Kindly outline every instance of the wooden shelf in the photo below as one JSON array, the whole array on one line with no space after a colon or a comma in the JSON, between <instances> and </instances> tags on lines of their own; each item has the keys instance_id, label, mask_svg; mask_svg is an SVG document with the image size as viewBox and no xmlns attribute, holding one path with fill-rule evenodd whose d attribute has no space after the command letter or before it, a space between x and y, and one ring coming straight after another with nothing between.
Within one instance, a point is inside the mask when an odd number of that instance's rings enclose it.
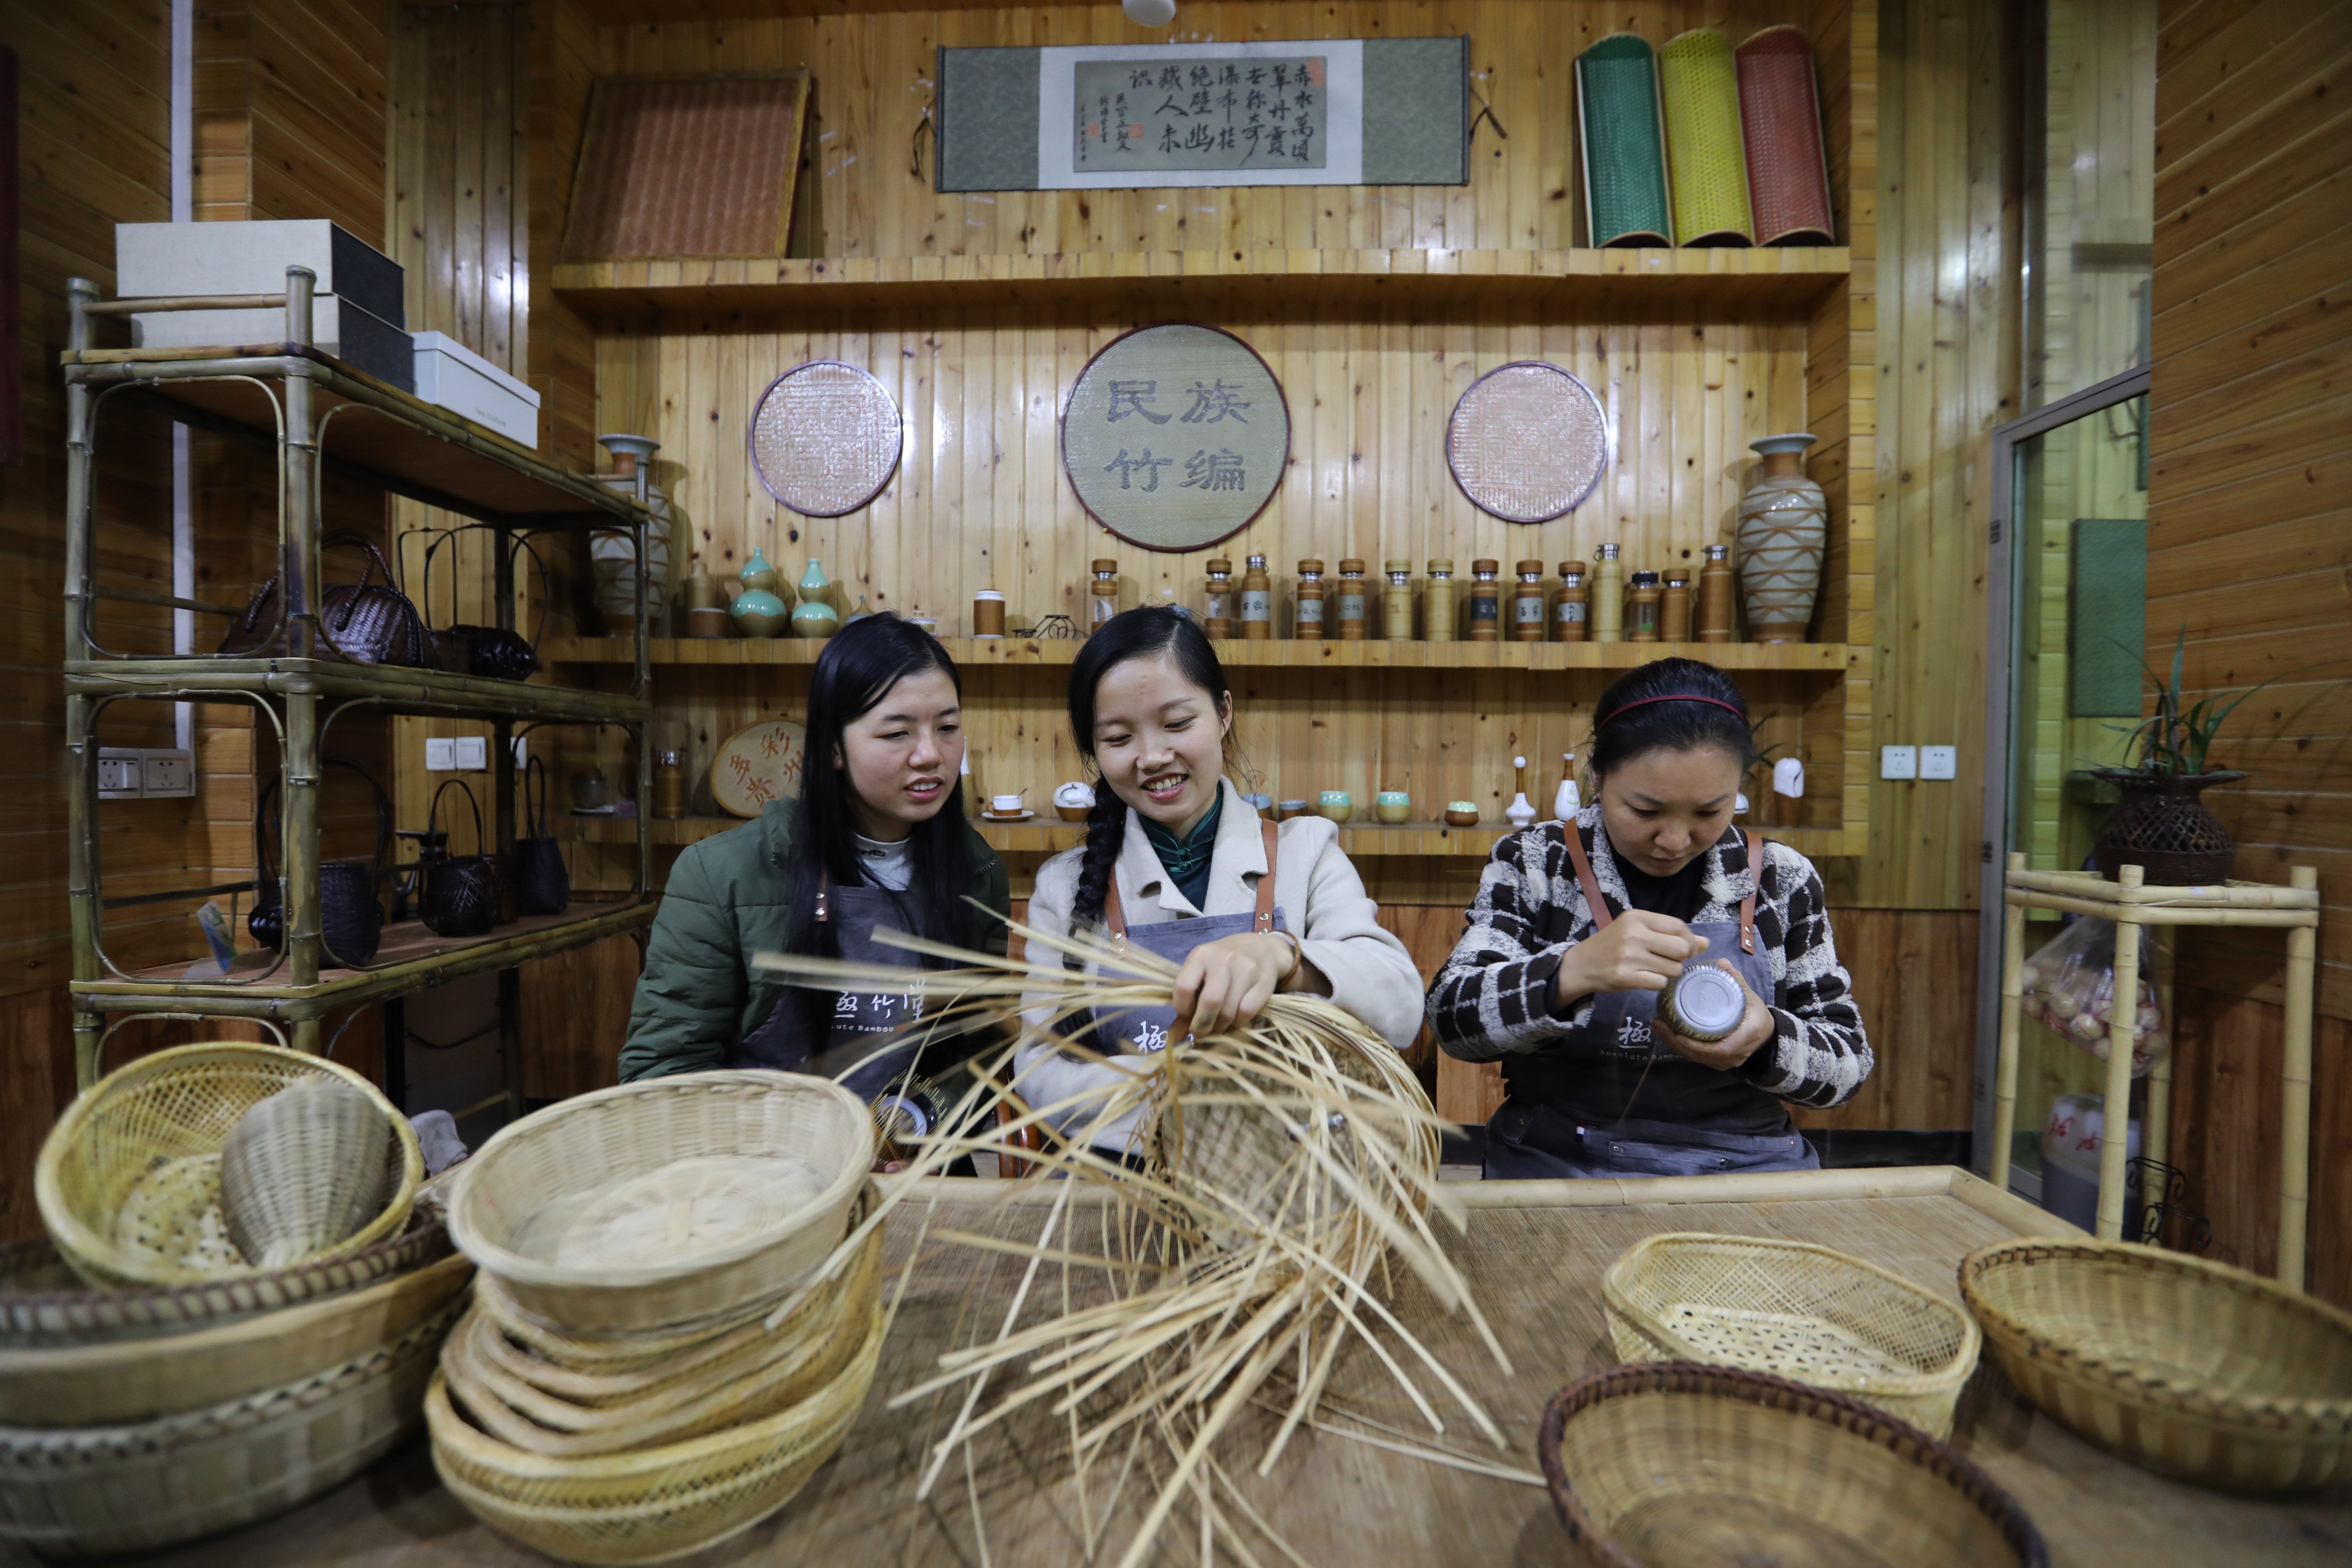
<instances>
[{"instance_id":1,"label":"wooden shelf","mask_svg":"<svg viewBox=\"0 0 2352 1568\"><path fill-rule=\"evenodd\" d=\"M659 260L562 264L551 269L554 292L597 326L631 325L674 318L720 317L734 325L809 310L950 305L1120 304L1182 300L1318 308L1411 303L1422 314L1475 313L1507 302L1534 308L1607 304L1620 314L1645 308L1811 307L1824 298L1851 273L1850 252L1843 247L1772 248L1511 249L1268 249L814 258Z\"/></svg>"},{"instance_id":2,"label":"wooden shelf","mask_svg":"<svg viewBox=\"0 0 2352 1568\"><path fill-rule=\"evenodd\" d=\"M1393 826L1367 822L1341 826L1339 845L1351 857L1486 858L1496 843L1515 830L1503 822L1462 828L1437 822L1414 822ZM1085 825L1042 819L1011 825L975 819L973 825L983 839L1002 854L1049 855L1075 847L1084 839ZM589 843L635 844L636 825L635 816L602 816L560 817L556 835ZM691 816L678 819L655 819L651 835L656 846L688 846L743 825L741 818ZM1858 853L1859 847L1847 847L1843 830L1832 827L1761 828L1764 835L1814 857Z\"/></svg>"},{"instance_id":3,"label":"wooden shelf","mask_svg":"<svg viewBox=\"0 0 2352 1568\"><path fill-rule=\"evenodd\" d=\"M1727 669L1843 673L1852 651L1843 643L1673 644L1658 643L1487 643L1368 640L1360 642L1221 639L1215 644L1221 661L1232 668L1564 670L1619 671L1672 655L1697 658ZM650 660L656 666L806 666L814 663L824 646L821 638L650 638ZM1067 666L1082 644L1076 639L941 638L961 668ZM635 644L620 637L548 637L540 645L541 658L551 663L631 664Z\"/></svg>"}]
</instances>

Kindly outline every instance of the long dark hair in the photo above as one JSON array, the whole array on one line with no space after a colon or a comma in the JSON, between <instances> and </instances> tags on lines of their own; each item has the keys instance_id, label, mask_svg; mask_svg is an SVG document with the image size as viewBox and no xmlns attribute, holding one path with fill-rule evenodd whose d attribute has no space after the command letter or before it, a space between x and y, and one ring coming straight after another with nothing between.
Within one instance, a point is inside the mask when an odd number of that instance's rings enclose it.
<instances>
[{"instance_id":1,"label":"long dark hair","mask_svg":"<svg viewBox=\"0 0 2352 1568\"><path fill-rule=\"evenodd\" d=\"M853 835L860 824L845 771L833 765L848 725L878 705L900 680L933 668L944 672L961 693L960 672L942 646L927 631L892 614L865 616L829 638L812 672L799 805L803 849L797 867L785 946L797 953L838 956L835 924L814 919L821 872L829 870L835 888L866 886ZM980 915L964 901L971 882L971 858L961 779L952 779L939 813L911 828L909 888L888 895L904 915L906 930L940 942L973 946ZM831 999L803 988L794 992L812 1011L813 1035L822 1040L829 1027Z\"/></svg>"},{"instance_id":2,"label":"long dark hair","mask_svg":"<svg viewBox=\"0 0 2352 1568\"><path fill-rule=\"evenodd\" d=\"M1099 683L1113 668L1133 659L1168 657L1189 683L1209 693L1222 716L1231 694L1221 663L1208 637L1189 614L1171 605L1145 605L1122 612L1092 632L1072 662L1067 708L1075 742L1091 763L1095 761L1096 701ZM1087 831L1070 920L1070 930L1099 924L1124 832L1128 808L1106 783L1099 783L1087 818Z\"/></svg>"},{"instance_id":3,"label":"long dark hair","mask_svg":"<svg viewBox=\"0 0 2352 1568\"><path fill-rule=\"evenodd\" d=\"M1658 750L1688 751L1713 746L1735 757L1743 776L1756 757L1754 737L1747 704L1738 686L1717 667L1685 658L1666 658L1635 668L1605 689L1595 711L1595 731L1587 754L1596 780L1635 758Z\"/></svg>"}]
</instances>

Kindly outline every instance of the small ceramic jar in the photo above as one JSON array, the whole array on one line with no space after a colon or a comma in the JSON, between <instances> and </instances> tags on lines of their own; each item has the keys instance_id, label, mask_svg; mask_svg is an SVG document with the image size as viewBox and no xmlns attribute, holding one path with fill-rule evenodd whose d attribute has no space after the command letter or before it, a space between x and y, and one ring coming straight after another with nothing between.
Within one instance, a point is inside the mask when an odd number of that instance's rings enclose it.
<instances>
[{"instance_id":1,"label":"small ceramic jar","mask_svg":"<svg viewBox=\"0 0 2352 1568\"><path fill-rule=\"evenodd\" d=\"M1057 815L1063 821L1075 822L1084 821L1096 801L1096 794L1092 786L1081 781L1073 781L1058 785L1052 799Z\"/></svg>"},{"instance_id":2,"label":"small ceramic jar","mask_svg":"<svg viewBox=\"0 0 2352 1568\"><path fill-rule=\"evenodd\" d=\"M1479 814L1475 803L1466 800L1450 802L1444 815L1444 820L1449 826L1465 827L1475 826L1479 819Z\"/></svg>"},{"instance_id":3,"label":"small ceramic jar","mask_svg":"<svg viewBox=\"0 0 2352 1568\"><path fill-rule=\"evenodd\" d=\"M1336 823L1346 823L1352 815L1352 796L1348 791L1326 790L1319 793L1318 804L1318 814Z\"/></svg>"},{"instance_id":4,"label":"small ceramic jar","mask_svg":"<svg viewBox=\"0 0 2352 1568\"><path fill-rule=\"evenodd\" d=\"M1310 804L1303 798L1280 801L1276 809L1276 821L1286 821L1311 814Z\"/></svg>"},{"instance_id":5,"label":"small ceramic jar","mask_svg":"<svg viewBox=\"0 0 2352 1568\"><path fill-rule=\"evenodd\" d=\"M1377 793L1375 800L1375 815L1380 822L1389 825L1400 825L1410 820L1412 806L1410 795L1404 792L1384 791Z\"/></svg>"}]
</instances>

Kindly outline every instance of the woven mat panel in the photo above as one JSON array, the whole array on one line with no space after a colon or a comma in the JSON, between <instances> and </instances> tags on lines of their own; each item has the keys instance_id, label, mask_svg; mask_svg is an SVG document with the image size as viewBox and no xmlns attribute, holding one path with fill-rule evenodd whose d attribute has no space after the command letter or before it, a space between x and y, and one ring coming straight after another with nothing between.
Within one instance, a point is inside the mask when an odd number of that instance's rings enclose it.
<instances>
[{"instance_id":1,"label":"woven mat panel","mask_svg":"<svg viewBox=\"0 0 2352 1568\"><path fill-rule=\"evenodd\" d=\"M1460 397L1448 426L1448 463L1465 494L1482 510L1508 521L1537 522L1559 517L1581 502L1599 480L1609 456L1608 419L1597 398L1580 380L1557 366L1537 361L1502 366L1480 377Z\"/></svg>"},{"instance_id":2,"label":"woven mat panel","mask_svg":"<svg viewBox=\"0 0 2352 1568\"><path fill-rule=\"evenodd\" d=\"M1687 246L1745 245L1754 240L1735 61L1727 38L1712 28L1701 28L1677 36L1660 49L1658 69L1675 227L1681 244Z\"/></svg>"},{"instance_id":3,"label":"woven mat panel","mask_svg":"<svg viewBox=\"0 0 2352 1568\"><path fill-rule=\"evenodd\" d=\"M1738 93L1757 243L1833 245L1834 228L1813 59L1803 30L1789 26L1767 29L1747 39L1737 50Z\"/></svg>"},{"instance_id":4,"label":"woven mat panel","mask_svg":"<svg viewBox=\"0 0 2352 1568\"><path fill-rule=\"evenodd\" d=\"M762 258L784 254L812 82L805 71L761 76L604 79L594 85L562 257L567 263L673 258Z\"/></svg>"},{"instance_id":5,"label":"woven mat panel","mask_svg":"<svg viewBox=\"0 0 2352 1568\"><path fill-rule=\"evenodd\" d=\"M1578 100L1590 244L1599 247L1616 245L1671 245L1675 242L1667 193L1654 53L1640 36L1624 32L1602 39L1577 58Z\"/></svg>"}]
</instances>

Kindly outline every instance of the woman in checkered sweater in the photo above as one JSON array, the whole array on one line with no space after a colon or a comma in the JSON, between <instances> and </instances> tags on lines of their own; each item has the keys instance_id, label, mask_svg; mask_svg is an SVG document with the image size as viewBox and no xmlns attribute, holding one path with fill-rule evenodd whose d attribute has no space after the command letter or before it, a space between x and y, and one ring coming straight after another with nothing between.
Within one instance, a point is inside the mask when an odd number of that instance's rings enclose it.
<instances>
[{"instance_id":1,"label":"woman in checkered sweater","mask_svg":"<svg viewBox=\"0 0 2352 1568\"><path fill-rule=\"evenodd\" d=\"M1805 856L1777 843L1760 839L1732 826L1738 784L1755 757L1748 713L1738 689L1714 666L1672 658L1633 669L1602 694L1590 755L1594 798L1571 825L1547 823L1502 840L1486 868L1463 937L1429 990L1427 1013L1442 1048L1462 1060L1500 1060L1510 1096L1487 1124L1488 1178L1666 1175L1814 1168L1819 1161L1790 1123L1786 1103L1829 1108L1852 1098L1874 1064L1845 971L1837 962L1820 877ZM1712 963L1737 977L1744 1007L1719 1039L1686 1037L1658 1017L1658 995L1689 966Z\"/></svg>"}]
</instances>

